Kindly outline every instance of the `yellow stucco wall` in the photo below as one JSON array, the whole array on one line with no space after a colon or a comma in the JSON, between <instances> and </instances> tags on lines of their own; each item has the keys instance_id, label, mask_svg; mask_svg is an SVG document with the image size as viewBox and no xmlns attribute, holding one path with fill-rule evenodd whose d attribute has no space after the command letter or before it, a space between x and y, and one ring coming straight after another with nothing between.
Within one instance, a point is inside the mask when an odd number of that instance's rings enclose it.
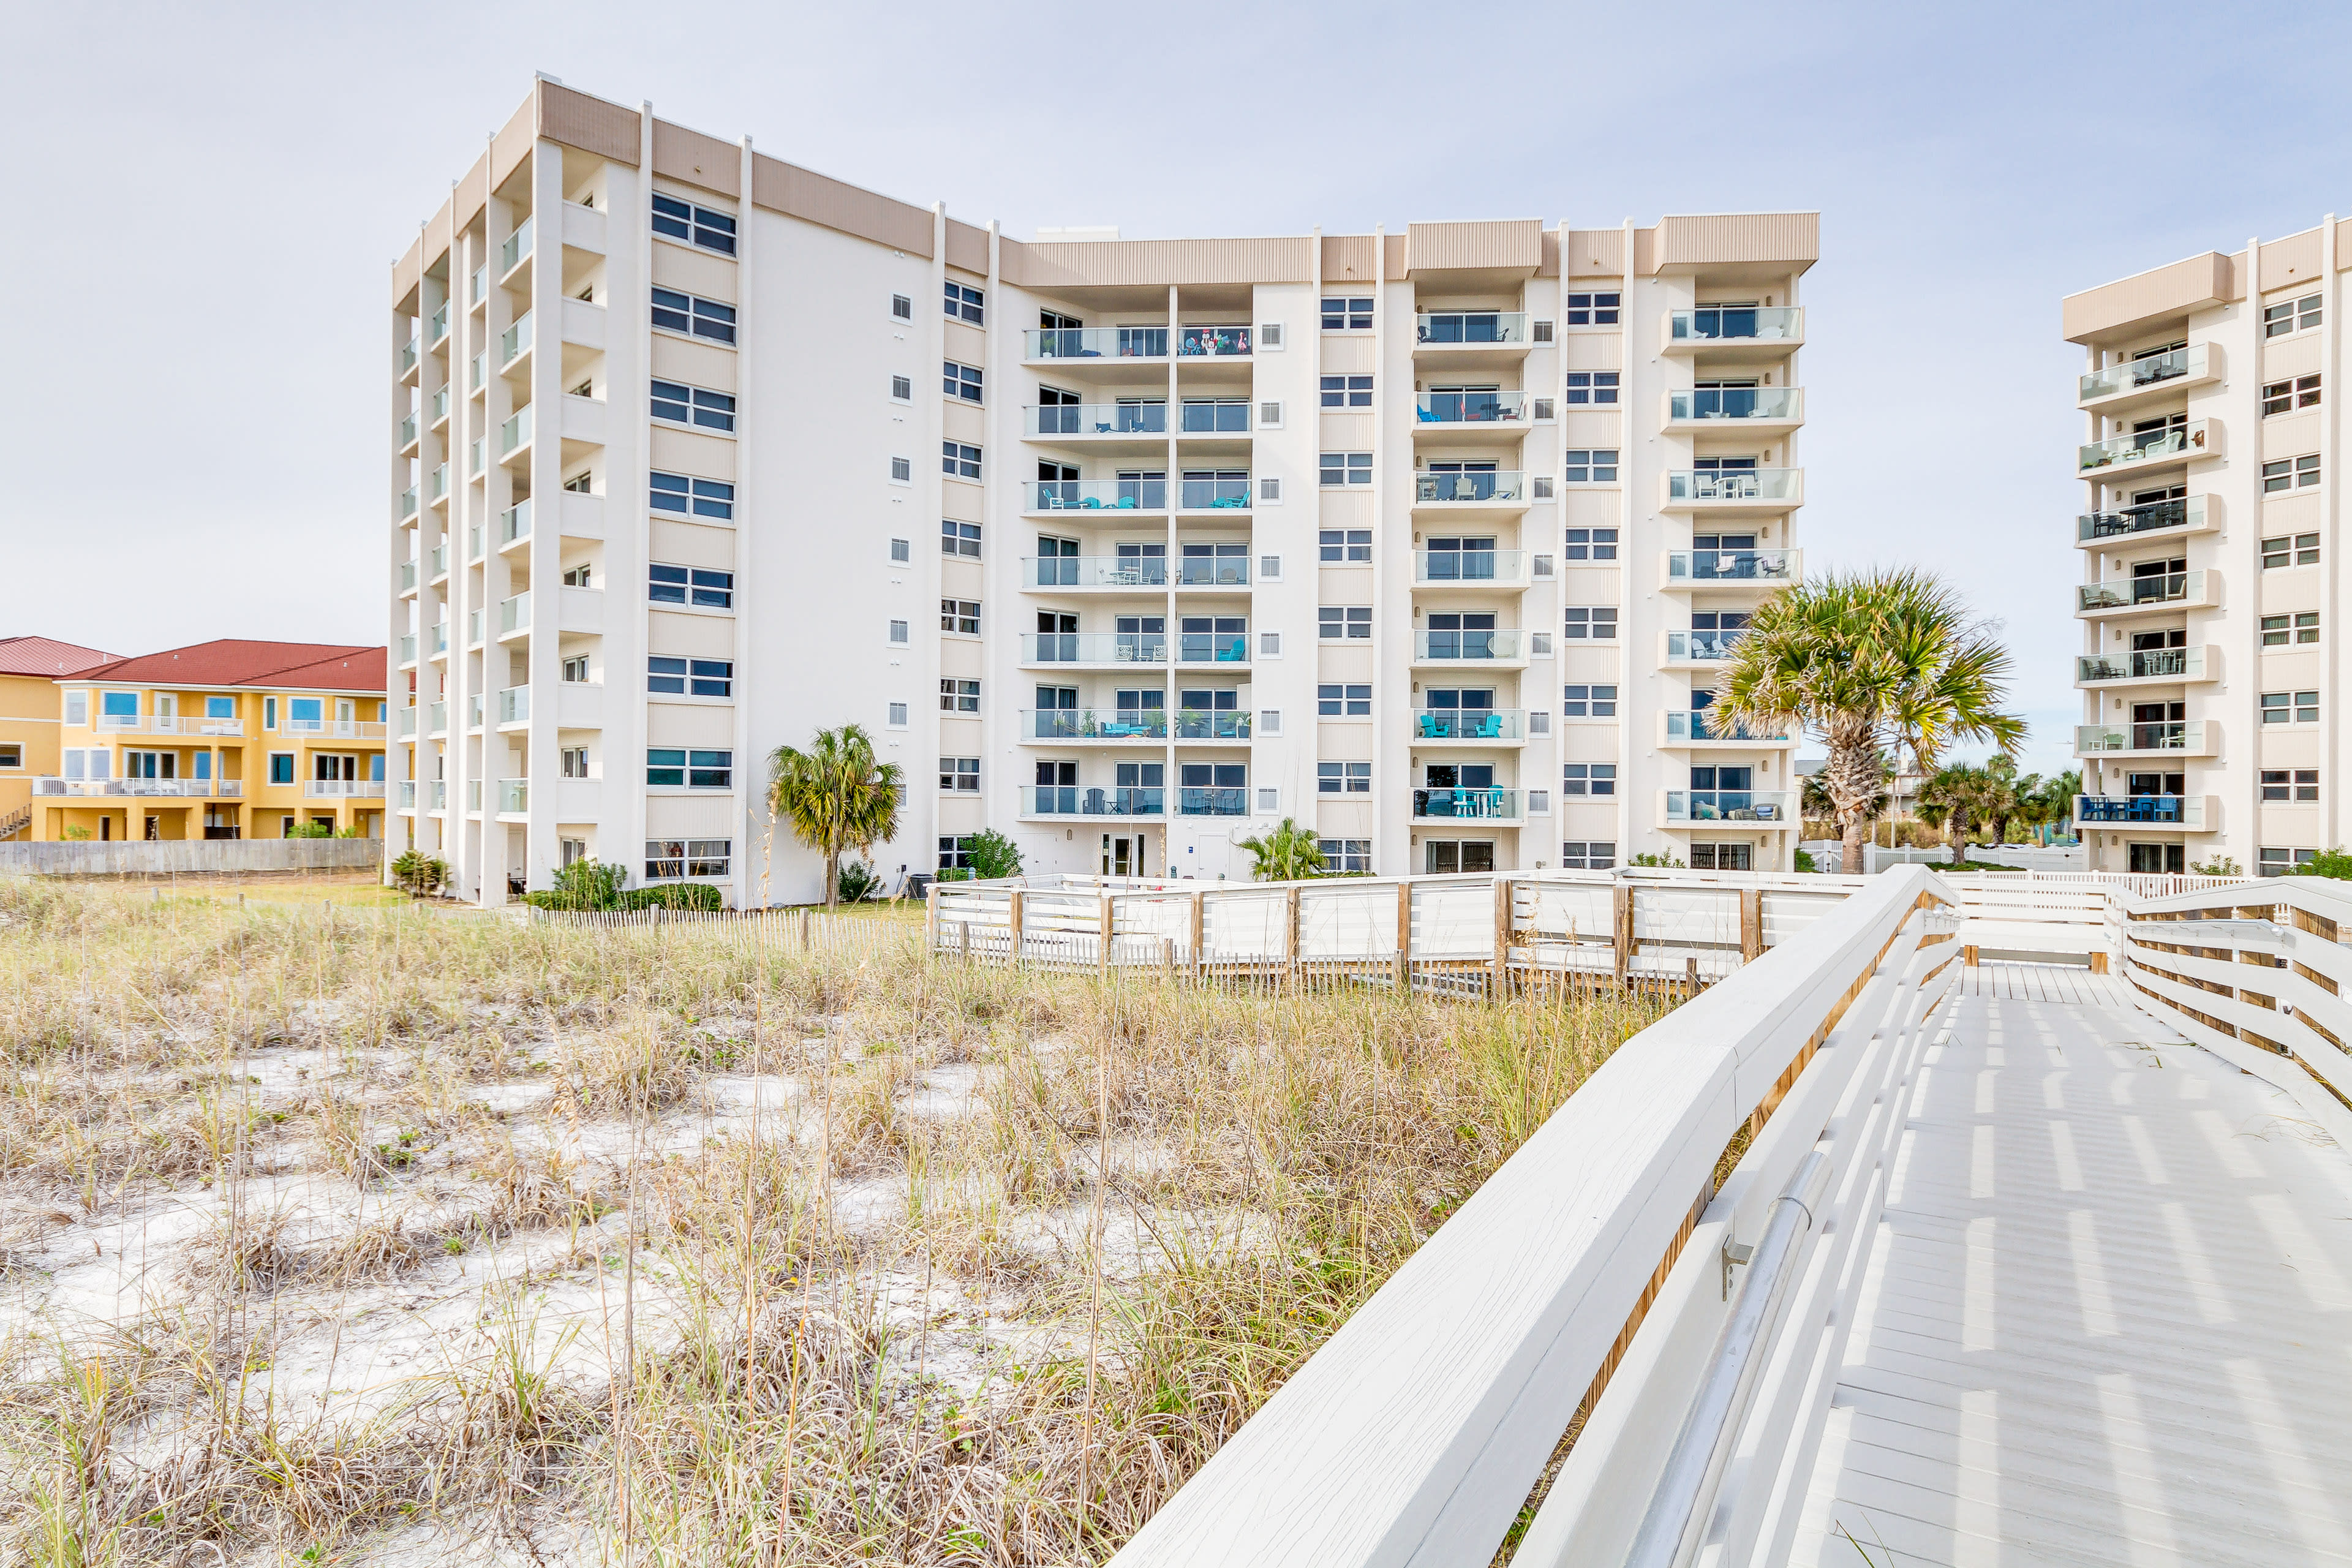
<instances>
[{"instance_id":1,"label":"yellow stucco wall","mask_svg":"<svg viewBox=\"0 0 2352 1568\"><path fill-rule=\"evenodd\" d=\"M5 823L29 805L33 778L56 774L58 766L60 692L54 678L0 674L0 823Z\"/></svg>"}]
</instances>

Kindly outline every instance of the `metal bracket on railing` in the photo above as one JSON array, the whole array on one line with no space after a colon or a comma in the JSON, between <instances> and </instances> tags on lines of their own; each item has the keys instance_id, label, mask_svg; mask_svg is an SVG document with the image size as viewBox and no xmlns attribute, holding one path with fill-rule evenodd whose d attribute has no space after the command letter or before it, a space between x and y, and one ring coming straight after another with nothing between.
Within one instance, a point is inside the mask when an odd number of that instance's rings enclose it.
<instances>
[{"instance_id":1,"label":"metal bracket on railing","mask_svg":"<svg viewBox=\"0 0 2352 1568\"><path fill-rule=\"evenodd\" d=\"M1721 1300L1728 1301L1731 1294L1734 1267L1748 1264L1755 1251L1753 1245L1734 1243L1727 1234L1720 1254L1721 1274Z\"/></svg>"}]
</instances>

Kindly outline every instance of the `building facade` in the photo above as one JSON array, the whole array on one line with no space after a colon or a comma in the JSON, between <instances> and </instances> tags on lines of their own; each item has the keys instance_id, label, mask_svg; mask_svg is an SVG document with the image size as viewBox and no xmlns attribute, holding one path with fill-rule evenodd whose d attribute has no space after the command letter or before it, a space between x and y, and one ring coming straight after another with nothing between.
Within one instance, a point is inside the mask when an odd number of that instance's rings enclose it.
<instances>
[{"instance_id":1,"label":"building facade","mask_svg":"<svg viewBox=\"0 0 2352 1568\"><path fill-rule=\"evenodd\" d=\"M2317 227L2229 254L2209 253L2066 298L2063 335L2087 353L2075 399L2087 422L2076 462L2087 493L2074 529L2084 568L2073 605L2084 636L2075 672L2084 708L2074 747L2085 779L2076 817L2094 869L2168 871L2226 861L2275 876L2342 839L2337 804L2344 732L2336 712L2338 384L2342 268L2352 265L2352 228L2331 218Z\"/></svg>"},{"instance_id":2,"label":"building facade","mask_svg":"<svg viewBox=\"0 0 2352 1568\"><path fill-rule=\"evenodd\" d=\"M872 194L543 79L394 269L389 341L394 851L411 841L451 860L459 889L491 902L584 855L625 865L633 880L710 879L740 905L818 897L819 862L769 821L766 757L824 727L860 723L909 781L899 838L873 854L883 875L957 868L982 828L1013 837L1031 868L1246 878L1245 838L1288 816L1318 831L1338 868L1388 871L1607 864L1643 852L1696 863L1787 868L1798 826L1792 739L1718 733L1704 712L1724 650L1760 596L1799 575L1801 279L1818 249L1811 214L1684 218L1592 231L1533 220L1411 225L1404 232L1147 242L1050 232L1034 244Z\"/></svg>"},{"instance_id":3,"label":"building facade","mask_svg":"<svg viewBox=\"0 0 2352 1568\"><path fill-rule=\"evenodd\" d=\"M39 637L0 637L0 841L29 838L34 826L32 794L37 781L57 775L60 770L62 697L58 679L117 659L120 656Z\"/></svg>"},{"instance_id":4,"label":"building facade","mask_svg":"<svg viewBox=\"0 0 2352 1568\"><path fill-rule=\"evenodd\" d=\"M55 759L47 773L31 781L27 837L35 840L270 838L322 833L375 838L384 834L387 662L384 648L230 639L107 662L53 682L60 711Z\"/></svg>"}]
</instances>

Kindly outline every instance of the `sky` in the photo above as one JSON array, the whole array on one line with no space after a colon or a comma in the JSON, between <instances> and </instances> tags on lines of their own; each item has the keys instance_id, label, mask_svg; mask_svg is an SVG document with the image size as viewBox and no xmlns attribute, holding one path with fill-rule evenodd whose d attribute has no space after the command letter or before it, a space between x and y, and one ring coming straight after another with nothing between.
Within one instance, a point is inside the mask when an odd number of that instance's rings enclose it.
<instances>
[{"instance_id":1,"label":"sky","mask_svg":"<svg viewBox=\"0 0 2352 1568\"><path fill-rule=\"evenodd\" d=\"M2030 770L2060 771L2075 719L2072 448L2080 352L2057 336L2061 296L2195 253L2303 230L2352 204L2331 184L2352 135L2339 105L2352 6L2295 4L1618 5L1080 6L705 5L682 9L580 0L562 5L14 5L0 87L16 130L0 172L0 285L16 301L0 348L0 636L36 633L128 654L226 636L361 644L384 638L383 331L390 264L527 91L533 70L856 184L1026 237L1038 226L1117 224L1126 237L1365 231L1423 220L1528 216L1598 227L1673 213L1819 209L1823 258L1806 278L1807 505L1797 520L1809 569L1915 563L1945 574L2011 644Z\"/></svg>"}]
</instances>

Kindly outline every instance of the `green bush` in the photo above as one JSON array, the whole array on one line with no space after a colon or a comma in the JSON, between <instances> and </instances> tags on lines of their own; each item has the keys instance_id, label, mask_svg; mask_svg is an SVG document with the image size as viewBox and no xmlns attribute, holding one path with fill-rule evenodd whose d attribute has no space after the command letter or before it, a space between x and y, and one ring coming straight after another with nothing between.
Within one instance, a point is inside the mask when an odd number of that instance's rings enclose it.
<instances>
[{"instance_id":1,"label":"green bush","mask_svg":"<svg viewBox=\"0 0 2352 1568\"><path fill-rule=\"evenodd\" d=\"M621 865L602 863L585 857L562 868L551 889L525 894L524 902L533 907L577 912L606 911L620 908L625 870Z\"/></svg>"},{"instance_id":2,"label":"green bush","mask_svg":"<svg viewBox=\"0 0 2352 1568\"><path fill-rule=\"evenodd\" d=\"M1817 872L1819 868L1814 857L1808 851L1799 848L1794 851L1793 866L1796 872L1809 874Z\"/></svg>"},{"instance_id":3,"label":"green bush","mask_svg":"<svg viewBox=\"0 0 2352 1568\"><path fill-rule=\"evenodd\" d=\"M413 848L404 852L393 861L391 868L395 884L414 897L425 897L437 890L447 880L448 868L446 861Z\"/></svg>"},{"instance_id":4,"label":"green bush","mask_svg":"<svg viewBox=\"0 0 2352 1568\"><path fill-rule=\"evenodd\" d=\"M1649 853L1637 854L1629 860L1628 865L1635 867L1667 868L1687 868L1685 862L1669 852L1663 855Z\"/></svg>"},{"instance_id":5,"label":"green bush","mask_svg":"<svg viewBox=\"0 0 2352 1568\"><path fill-rule=\"evenodd\" d=\"M883 891L883 879L877 872L862 862L847 858L841 864L838 879L838 896L842 903L855 903L880 898Z\"/></svg>"},{"instance_id":6,"label":"green bush","mask_svg":"<svg viewBox=\"0 0 2352 1568\"><path fill-rule=\"evenodd\" d=\"M1007 836L992 827L971 836L965 849L971 877L976 879L997 879L1019 876L1023 869L1023 858L1017 845Z\"/></svg>"},{"instance_id":7,"label":"green bush","mask_svg":"<svg viewBox=\"0 0 2352 1568\"><path fill-rule=\"evenodd\" d=\"M664 910L711 912L719 911L724 905L718 887L702 883L660 883L622 891L616 907L623 910Z\"/></svg>"},{"instance_id":8,"label":"green bush","mask_svg":"<svg viewBox=\"0 0 2352 1568\"><path fill-rule=\"evenodd\" d=\"M2352 880L2352 856L2341 845L2319 853L2309 862L2293 867L2289 874L2314 876L2336 879Z\"/></svg>"}]
</instances>

